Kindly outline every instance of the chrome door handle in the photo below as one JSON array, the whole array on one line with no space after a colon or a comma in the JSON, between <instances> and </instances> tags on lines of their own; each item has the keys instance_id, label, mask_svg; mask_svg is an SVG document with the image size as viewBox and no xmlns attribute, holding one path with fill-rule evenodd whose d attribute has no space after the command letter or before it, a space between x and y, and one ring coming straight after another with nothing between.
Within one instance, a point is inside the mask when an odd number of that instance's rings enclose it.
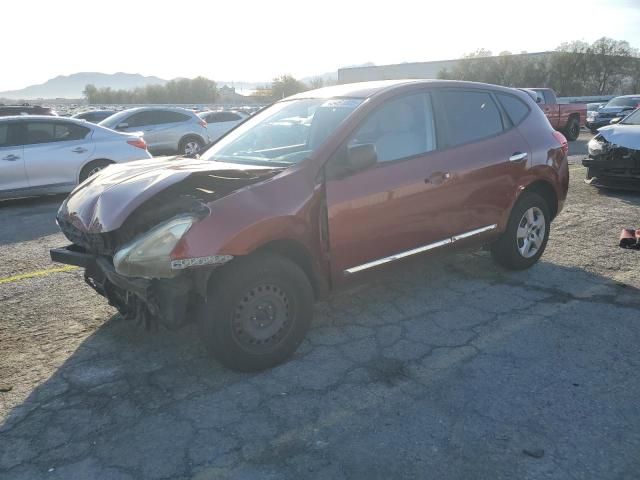
<instances>
[{"instance_id":1,"label":"chrome door handle","mask_svg":"<svg viewBox=\"0 0 640 480\"><path fill-rule=\"evenodd\" d=\"M448 172L435 172L429 177L425 179L425 183L429 184L438 185L450 179L452 175Z\"/></svg>"},{"instance_id":2,"label":"chrome door handle","mask_svg":"<svg viewBox=\"0 0 640 480\"><path fill-rule=\"evenodd\" d=\"M528 155L525 151L525 153L521 152L516 152L509 157L509 161L514 162L518 162L527 159Z\"/></svg>"},{"instance_id":3,"label":"chrome door handle","mask_svg":"<svg viewBox=\"0 0 640 480\"><path fill-rule=\"evenodd\" d=\"M88 150L82 147L77 147L71 150L71 151L75 153L83 153L87 151Z\"/></svg>"},{"instance_id":4,"label":"chrome door handle","mask_svg":"<svg viewBox=\"0 0 640 480\"><path fill-rule=\"evenodd\" d=\"M16 155L12 154L6 155L8 156L3 157L3 160L8 161L16 161L20 159L20 157Z\"/></svg>"}]
</instances>

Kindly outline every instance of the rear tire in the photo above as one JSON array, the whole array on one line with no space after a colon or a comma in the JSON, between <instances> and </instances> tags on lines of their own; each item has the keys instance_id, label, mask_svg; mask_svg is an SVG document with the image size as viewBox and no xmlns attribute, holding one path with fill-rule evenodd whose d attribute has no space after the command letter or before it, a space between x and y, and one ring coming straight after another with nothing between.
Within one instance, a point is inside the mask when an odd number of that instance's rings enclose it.
<instances>
[{"instance_id":1,"label":"rear tire","mask_svg":"<svg viewBox=\"0 0 640 480\"><path fill-rule=\"evenodd\" d=\"M273 254L262 253L235 260L223 269L209 285L207 299L198 307L197 317L203 341L214 357L223 365L233 370L245 372L257 371L273 367L287 360L295 351L304 338L312 319L314 299L312 287L303 270L290 260Z\"/></svg>"},{"instance_id":2,"label":"rear tire","mask_svg":"<svg viewBox=\"0 0 640 480\"><path fill-rule=\"evenodd\" d=\"M548 203L539 195L532 192L524 192L513 208L505 231L502 235L491 247L492 256L497 263L510 270L521 270L529 268L537 262L544 252L547 243L550 230L550 213Z\"/></svg>"},{"instance_id":3,"label":"rear tire","mask_svg":"<svg viewBox=\"0 0 640 480\"><path fill-rule=\"evenodd\" d=\"M179 146L179 154L187 156L197 154L201 150L204 145L203 141L197 137L189 136L191 137L186 137L180 141Z\"/></svg>"},{"instance_id":4,"label":"rear tire","mask_svg":"<svg viewBox=\"0 0 640 480\"><path fill-rule=\"evenodd\" d=\"M575 141L579 137L580 131L580 125L578 120L573 116L568 122L564 129L564 133L568 141Z\"/></svg>"},{"instance_id":5,"label":"rear tire","mask_svg":"<svg viewBox=\"0 0 640 480\"><path fill-rule=\"evenodd\" d=\"M79 178L79 183L84 182L88 178L104 168L113 162L106 160L96 160L91 162L84 166L80 173Z\"/></svg>"}]
</instances>

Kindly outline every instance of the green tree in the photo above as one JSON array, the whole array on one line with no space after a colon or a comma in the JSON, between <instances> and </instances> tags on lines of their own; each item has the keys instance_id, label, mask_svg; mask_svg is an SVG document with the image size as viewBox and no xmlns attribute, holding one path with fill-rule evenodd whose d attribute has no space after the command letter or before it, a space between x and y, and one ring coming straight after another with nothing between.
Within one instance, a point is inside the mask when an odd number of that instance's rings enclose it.
<instances>
[{"instance_id":1,"label":"green tree","mask_svg":"<svg viewBox=\"0 0 640 480\"><path fill-rule=\"evenodd\" d=\"M272 99L277 100L308 90L308 87L302 82L296 79L292 75L286 74L275 78L272 83L271 88Z\"/></svg>"},{"instance_id":2,"label":"green tree","mask_svg":"<svg viewBox=\"0 0 640 480\"><path fill-rule=\"evenodd\" d=\"M308 85L310 89L316 89L324 87L325 85L324 79L321 77L315 77L310 80L309 79Z\"/></svg>"},{"instance_id":3,"label":"green tree","mask_svg":"<svg viewBox=\"0 0 640 480\"><path fill-rule=\"evenodd\" d=\"M607 37L603 37L595 41L589 48L587 52L588 71L591 84L588 86L597 94L604 94L614 91L620 87L630 58L632 53L632 49L627 41L618 41Z\"/></svg>"}]
</instances>

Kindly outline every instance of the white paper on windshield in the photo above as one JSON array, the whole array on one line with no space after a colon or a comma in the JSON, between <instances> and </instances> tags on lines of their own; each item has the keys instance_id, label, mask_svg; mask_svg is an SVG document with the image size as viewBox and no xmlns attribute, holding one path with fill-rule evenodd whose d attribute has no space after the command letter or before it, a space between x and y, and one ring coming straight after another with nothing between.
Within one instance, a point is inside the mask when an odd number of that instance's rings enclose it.
<instances>
[{"instance_id":1,"label":"white paper on windshield","mask_svg":"<svg viewBox=\"0 0 640 480\"><path fill-rule=\"evenodd\" d=\"M321 107L330 108L356 108L363 101L360 99L329 99L322 104Z\"/></svg>"}]
</instances>

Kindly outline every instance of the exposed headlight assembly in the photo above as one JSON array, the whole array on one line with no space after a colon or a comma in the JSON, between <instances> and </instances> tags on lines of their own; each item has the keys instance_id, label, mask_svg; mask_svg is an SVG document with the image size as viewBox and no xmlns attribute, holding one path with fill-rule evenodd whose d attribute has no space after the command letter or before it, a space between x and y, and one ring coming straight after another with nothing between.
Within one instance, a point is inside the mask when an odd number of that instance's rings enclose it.
<instances>
[{"instance_id":1,"label":"exposed headlight assembly","mask_svg":"<svg viewBox=\"0 0 640 480\"><path fill-rule=\"evenodd\" d=\"M589 155L594 156L600 155L606 152L607 146L599 134L591 139L588 143L588 151Z\"/></svg>"},{"instance_id":2,"label":"exposed headlight assembly","mask_svg":"<svg viewBox=\"0 0 640 480\"><path fill-rule=\"evenodd\" d=\"M172 219L155 227L148 232L135 238L117 251L113 258L114 267L117 273L127 276L150 278L167 278L174 277L178 272L171 268L170 254L183 236L198 219L192 216L180 216Z\"/></svg>"}]
</instances>

